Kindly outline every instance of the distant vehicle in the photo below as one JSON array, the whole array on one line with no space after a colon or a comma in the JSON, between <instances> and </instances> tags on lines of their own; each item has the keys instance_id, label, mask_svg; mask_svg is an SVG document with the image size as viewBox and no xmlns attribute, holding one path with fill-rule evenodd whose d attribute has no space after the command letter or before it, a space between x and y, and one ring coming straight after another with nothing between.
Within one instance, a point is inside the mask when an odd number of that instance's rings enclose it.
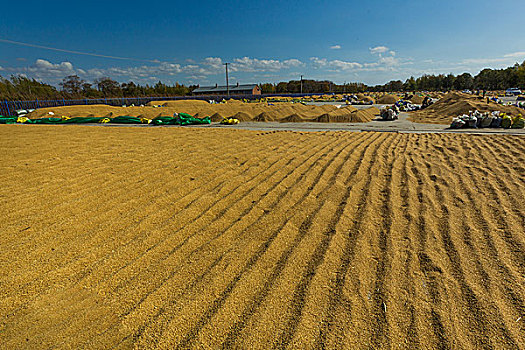
<instances>
[{"instance_id":1,"label":"distant vehicle","mask_svg":"<svg viewBox=\"0 0 525 350\"><path fill-rule=\"evenodd\" d=\"M514 96L521 95L522 93L522 91L516 88L509 88L511 89L507 89L505 93L506 96Z\"/></svg>"}]
</instances>

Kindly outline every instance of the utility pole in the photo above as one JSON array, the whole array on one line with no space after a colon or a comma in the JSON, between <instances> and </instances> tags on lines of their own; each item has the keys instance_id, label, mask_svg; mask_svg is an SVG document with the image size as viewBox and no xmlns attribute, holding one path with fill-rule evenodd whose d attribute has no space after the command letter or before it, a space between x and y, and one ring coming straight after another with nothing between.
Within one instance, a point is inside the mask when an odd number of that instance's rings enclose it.
<instances>
[{"instance_id":1,"label":"utility pole","mask_svg":"<svg viewBox=\"0 0 525 350\"><path fill-rule=\"evenodd\" d=\"M224 63L224 64L226 68L226 79L227 93L228 98L230 95L229 87L228 72L228 65L231 63Z\"/></svg>"},{"instance_id":2,"label":"utility pole","mask_svg":"<svg viewBox=\"0 0 525 350\"><path fill-rule=\"evenodd\" d=\"M302 95L303 92L303 75L299 76L301 77L300 82L300 91Z\"/></svg>"}]
</instances>

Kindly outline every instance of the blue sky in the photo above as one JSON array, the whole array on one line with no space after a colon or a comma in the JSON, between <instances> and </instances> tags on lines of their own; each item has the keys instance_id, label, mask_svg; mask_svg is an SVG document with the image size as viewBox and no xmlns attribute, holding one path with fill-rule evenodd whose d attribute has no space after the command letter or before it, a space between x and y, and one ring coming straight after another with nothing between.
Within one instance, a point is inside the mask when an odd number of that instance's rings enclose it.
<instances>
[{"instance_id":1,"label":"blue sky","mask_svg":"<svg viewBox=\"0 0 525 350\"><path fill-rule=\"evenodd\" d=\"M225 83L223 62L231 62L230 82L250 83L286 81L304 75L304 79L329 79L337 83L358 81L373 84L425 74L470 72L475 74L484 68L502 68L525 60L525 0L478 1L468 0L417 1L413 0L349 1L213 1L153 1L149 2L115 1L68 2L64 1L5 1L0 14L0 75L21 74L54 84L71 74L76 74L89 81L105 76L124 82L154 83L159 80L167 83L206 84ZM61 51L25 46L13 42L66 50ZM113 57L104 57L74 53L69 51Z\"/></svg>"}]
</instances>

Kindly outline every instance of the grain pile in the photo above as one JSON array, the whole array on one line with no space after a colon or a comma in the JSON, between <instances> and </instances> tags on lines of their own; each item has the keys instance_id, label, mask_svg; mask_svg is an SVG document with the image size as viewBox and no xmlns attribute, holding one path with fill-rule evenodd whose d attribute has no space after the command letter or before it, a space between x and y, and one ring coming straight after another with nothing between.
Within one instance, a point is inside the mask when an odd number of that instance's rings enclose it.
<instances>
[{"instance_id":1,"label":"grain pile","mask_svg":"<svg viewBox=\"0 0 525 350\"><path fill-rule=\"evenodd\" d=\"M0 191L0 348L30 348L149 349L228 348L261 349L279 348L318 349L393 348L454 349L523 349L525 345L525 213L524 138L513 136L479 136L440 134L250 132L230 129L31 126L12 125L0 127L0 165L2 180Z\"/></svg>"},{"instance_id":2,"label":"grain pile","mask_svg":"<svg viewBox=\"0 0 525 350\"><path fill-rule=\"evenodd\" d=\"M417 95L411 95L407 100L414 104L422 104L424 100L424 97Z\"/></svg>"},{"instance_id":3,"label":"grain pile","mask_svg":"<svg viewBox=\"0 0 525 350\"><path fill-rule=\"evenodd\" d=\"M180 101L155 101L144 107L115 107L104 105L85 105L43 108L29 114L28 118L39 118L48 116L49 111L58 116L74 117L79 116L99 116L104 117L124 115L152 119L159 116L170 116L176 113L186 113L199 118L210 116L213 122L217 122L225 118L233 117L241 121L287 121L291 120L312 121L325 114L335 113L338 117L342 114L349 114L345 119L357 122L367 119L362 117L362 113L352 113L358 110L350 105L339 109L334 105L304 105L300 103L246 103L234 100L230 100L221 104L211 104L206 101L194 100L182 100ZM159 104L164 107L152 107Z\"/></svg>"},{"instance_id":4,"label":"grain pile","mask_svg":"<svg viewBox=\"0 0 525 350\"><path fill-rule=\"evenodd\" d=\"M253 119L255 121L261 122L265 122L274 121L274 119L266 112L262 112Z\"/></svg>"},{"instance_id":5,"label":"grain pile","mask_svg":"<svg viewBox=\"0 0 525 350\"><path fill-rule=\"evenodd\" d=\"M395 95L389 94L387 94L377 99L377 104L393 104L400 100L400 97Z\"/></svg>"},{"instance_id":6,"label":"grain pile","mask_svg":"<svg viewBox=\"0 0 525 350\"><path fill-rule=\"evenodd\" d=\"M364 102L372 102L370 103L374 104L377 102L370 96L364 96L360 98L359 97L359 101Z\"/></svg>"},{"instance_id":7,"label":"grain pile","mask_svg":"<svg viewBox=\"0 0 525 350\"><path fill-rule=\"evenodd\" d=\"M455 92L451 92L429 107L423 110L411 113L409 120L422 123L445 124L450 124L453 117L457 117L458 115L467 114L471 111L477 110L481 112L486 112L501 111L513 116L520 114L525 114L523 109L512 106L505 106L492 102L487 103L485 99L479 96Z\"/></svg>"},{"instance_id":8,"label":"grain pile","mask_svg":"<svg viewBox=\"0 0 525 350\"><path fill-rule=\"evenodd\" d=\"M380 110L375 107L370 107L370 108L358 110L354 110L349 113L343 108L334 111L330 113L326 113L319 117L314 120L320 122L326 122L331 123L335 122L352 123L371 122L374 118L380 114Z\"/></svg>"}]
</instances>

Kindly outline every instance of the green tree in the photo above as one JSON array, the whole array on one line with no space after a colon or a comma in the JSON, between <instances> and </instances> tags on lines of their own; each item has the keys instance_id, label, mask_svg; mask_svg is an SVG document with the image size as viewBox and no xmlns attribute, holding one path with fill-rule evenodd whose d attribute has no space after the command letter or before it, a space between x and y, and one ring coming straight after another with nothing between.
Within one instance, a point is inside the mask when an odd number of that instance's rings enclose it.
<instances>
[{"instance_id":1,"label":"green tree","mask_svg":"<svg viewBox=\"0 0 525 350\"><path fill-rule=\"evenodd\" d=\"M76 97L78 97L81 93L83 85L86 82L77 75L71 75L66 77L65 77L61 83L60 82L60 86L62 86L63 91Z\"/></svg>"},{"instance_id":2,"label":"green tree","mask_svg":"<svg viewBox=\"0 0 525 350\"><path fill-rule=\"evenodd\" d=\"M95 84L104 97L122 97L122 91L119 83L116 81L108 77L103 77L96 80L95 79Z\"/></svg>"}]
</instances>

